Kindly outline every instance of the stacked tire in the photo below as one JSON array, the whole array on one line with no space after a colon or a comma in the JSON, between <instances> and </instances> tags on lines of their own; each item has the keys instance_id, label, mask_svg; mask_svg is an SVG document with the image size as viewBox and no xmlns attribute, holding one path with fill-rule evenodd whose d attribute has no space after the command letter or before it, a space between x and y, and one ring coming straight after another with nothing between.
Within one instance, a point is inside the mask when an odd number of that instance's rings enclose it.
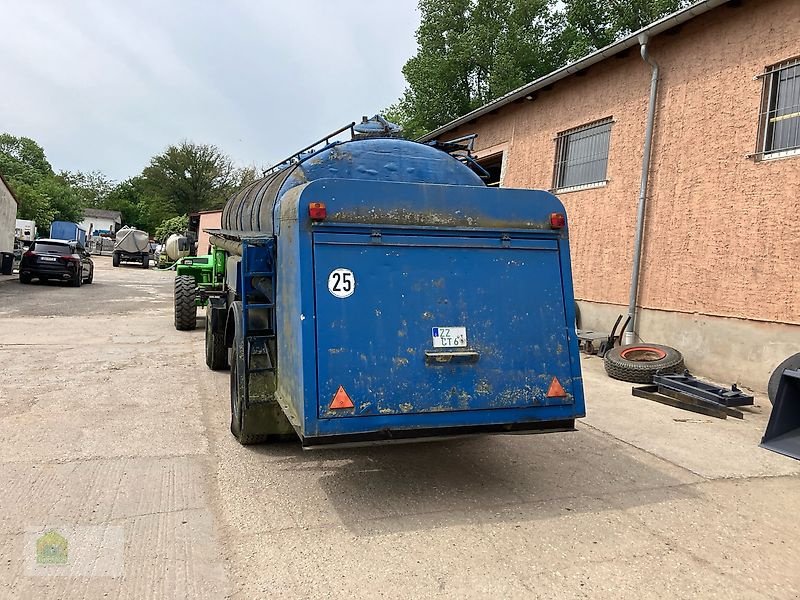
<instances>
[{"instance_id":1,"label":"stacked tire","mask_svg":"<svg viewBox=\"0 0 800 600\"><path fill-rule=\"evenodd\" d=\"M667 374L682 373L685 369L683 357L679 351L668 346L653 344L635 344L626 346L615 347L606 353L604 359L605 372L612 378L633 383L651 383L655 374Z\"/></svg>"}]
</instances>

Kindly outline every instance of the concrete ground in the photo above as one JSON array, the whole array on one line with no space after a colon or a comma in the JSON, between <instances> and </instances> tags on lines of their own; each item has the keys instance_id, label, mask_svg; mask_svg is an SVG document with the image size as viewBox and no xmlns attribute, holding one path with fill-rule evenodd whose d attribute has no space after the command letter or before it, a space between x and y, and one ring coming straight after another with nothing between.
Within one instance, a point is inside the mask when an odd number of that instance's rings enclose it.
<instances>
[{"instance_id":1,"label":"concrete ground","mask_svg":"<svg viewBox=\"0 0 800 600\"><path fill-rule=\"evenodd\" d=\"M707 418L631 397L630 385L606 379L599 359L584 359L589 415L573 433L532 436L489 436L422 444L305 452L296 444L243 448L229 435L228 374L208 372L203 361L203 331L176 332L172 325L171 272L111 267L108 257L98 257L95 284L76 289L50 285L23 286L13 279L0 277L0 597L7 598L594 598L798 598L800 587L800 463L758 448L770 405L763 397L742 421ZM69 565L40 564L36 540L50 529L67 538Z\"/></svg>"}]
</instances>

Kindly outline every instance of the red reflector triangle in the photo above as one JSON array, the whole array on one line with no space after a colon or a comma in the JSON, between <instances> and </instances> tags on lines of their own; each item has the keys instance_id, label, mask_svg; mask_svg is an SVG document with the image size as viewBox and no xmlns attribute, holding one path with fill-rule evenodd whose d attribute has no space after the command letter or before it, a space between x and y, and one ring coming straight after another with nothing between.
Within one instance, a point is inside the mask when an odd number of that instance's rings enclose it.
<instances>
[{"instance_id":1,"label":"red reflector triangle","mask_svg":"<svg viewBox=\"0 0 800 600\"><path fill-rule=\"evenodd\" d=\"M566 397L567 393L556 377L553 377L552 381L550 385L547 393L547 397Z\"/></svg>"},{"instance_id":2,"label":"red reflector triangle","mask_svg":"<svg viewBox=\"0 0 800 600\"><path fill-rule=\"evenodd\" d=\"M329 407L331 409L340 409L353 408L354 404L342 386L340 385Z\"/></svg>"}]
</instances>

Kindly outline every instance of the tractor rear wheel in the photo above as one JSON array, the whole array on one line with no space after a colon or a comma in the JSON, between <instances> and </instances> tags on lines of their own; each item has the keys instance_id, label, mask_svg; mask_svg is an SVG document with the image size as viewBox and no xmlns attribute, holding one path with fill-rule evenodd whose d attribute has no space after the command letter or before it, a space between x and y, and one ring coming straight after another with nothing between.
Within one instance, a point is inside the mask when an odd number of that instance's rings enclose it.
<instances>
[{"instance_id":1,"label":"tractor rear wheel","mask_svg":"<svg viewBox=\"0 0 800 600\"><path fill-rule=\"evenodd\" d=\"M184 331L195 330L196 326L197 308L196 303L195 278L185 275L180 275L175 277L174 292L174 315L175 329Z\"/></svg>"},{"instance_id":2,"label":"tractor rear wheel","mask_svg":"<svg viewBox=\"0 0 800 600\"><path fill-rule=\"evenodd\" d=\"M205 336L205 353L207 366L212 370L222 370L228 367L228 350L225 344L225 339L224 332L214 332L211 327L211 321L210 314L211 308L210 305L207 309Z\"/></svg>"}]
</instances>

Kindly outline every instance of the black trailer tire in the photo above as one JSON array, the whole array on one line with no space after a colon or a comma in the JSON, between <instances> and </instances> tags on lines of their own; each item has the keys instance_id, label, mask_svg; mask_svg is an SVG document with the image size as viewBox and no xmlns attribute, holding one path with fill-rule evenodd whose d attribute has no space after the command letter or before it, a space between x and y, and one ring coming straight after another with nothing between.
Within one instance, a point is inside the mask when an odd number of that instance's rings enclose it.
<instances>
[{"instance_id":1,"label":"black trailer tire","mask_svg":"<svg viewBox=\"0 0 800 600\"><path fill-rule=\"evenodd\" d=\"M180 275L175 277L174 292L174 320L176 329L182 331L194 330L196 328L197 308L195 299L196 295L196 286L194 277L184 275Z\"/></svg>"},{"instance_id":2,"label":"black trailer tire","mask_svg":"<svg viewBox=\"0 0 800 600\"><path fill-rule=\"evenodd\" d=\"M604 359L605 370L609 377L623 381L637 383L651 383L654 374L682 373L685 369L683 357L679 351L667 346L641 343L613 348L606 353Z\"/></svg>"},{"instance_id":3,"label":"black trailer tire","mask_svg":"<svg viewBox=\"0 0 800 600\"><path fill-rule=\"evenodd\" d=\"M205 338L205 354L207 366L212 370L225 370L228 366L228 350L225 344L225 337L224 332L213 332L211 328L211 320L208 313L206 317ZM210 313L210 306L206 311Z\"/></svg>"},{"instance_id":4,"label":"black trailer tire","mask_svg":"<svg viewBox=\"0 0 800 600\"><path fill-rule=\"evenodd\" d=\"M118 252L114 252L112 256L112 261L113 267L119 267L120 265L120 255Z\"/></svg>"},{"instance_id":5,"label":"black trailer tire","mask_svg":"<svg viewBox=\"0 0 800 600\"><path fill-rule=\"evenodd\" d=\"M787 358L774 370L769 379L768 386L768 396L771 403L774 404L781 378L785 369L790 369L795 370L800 369L800 352Z\"/></svg>"},{"instance_id":6,"label":"black trailer tire","mask_svg":"<svg viewBox=\"0 0 800 600\"><path fill-rule=\"evenodd\" d=\"M21 284L30 284L32 280L32 276L29 274L20 273L19 275L19 279Z\"/></svg>"},{"instance_id":7,"label":"black trailer tire","mask_svg":"<svg viewBox=\"0 0 800 600\"><path fill-rule=\"evenodd\" d=\"M248 422L247 389L244 374L244 342L237 336L231 349L230 362L231 414L231 422L230 429L232 434L241 445L251 445L265 442L269 439L269 435L248 433Z\"/></svg>"},{"instance_id":8,"label":"black trailer tire","mask_svg":"<svg viewBox=\"0 0 800 600\"><path fill-rule=\"evenodd\" d=\"M142 258L142 268L144 269L148 269L149 267L150 260L149 259L149 255L143 255Z\"/></svg>"}]
</instances>

